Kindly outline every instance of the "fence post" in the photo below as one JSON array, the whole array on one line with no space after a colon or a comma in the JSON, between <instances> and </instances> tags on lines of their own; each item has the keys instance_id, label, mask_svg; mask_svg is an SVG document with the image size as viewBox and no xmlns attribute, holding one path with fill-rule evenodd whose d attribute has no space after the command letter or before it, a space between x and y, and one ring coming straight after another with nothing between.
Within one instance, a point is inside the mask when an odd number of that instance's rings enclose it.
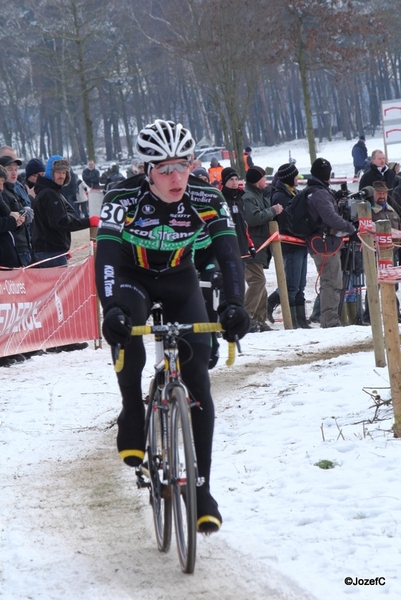
<instances>
[{"instance_id":1,"label":"fence post","mask_svg":"<svg viewBox=\"0 0 401 600\"><path fill-rule=\"evenodd\" d=\"M369 202L358 203L359 232L363 241L362 248L364 268L366 277L366 285L369 307L370 318L375 359L375 363L377 367L385 367L386 365L383 333L379 299L379 293L377 276L376 259L374 248L374 241L370 234L366 232L365 225L367 229L372 225L371 206Z\"/></svg>"},{"instance_id":2,"label":"fence post","mask_svg":"<svg viewBox=\"0 0 401 600\"><path fill-rule=\"evenodd\" d=\"M287 287L284 266L281 245L281 243L277 237L271 244L271 249L274 260L281 307L282 311L284 327L286 329L293 329L292 321L289 303ZM269 224L269 231L270 235L279 231L277 222L272 220Z\"/></svg>"},{"instance_id":3,"label":"fence post","mask_svg":"<svg viewBox=\"0 0 401 600\"><path fill-rule=\"evenodd\" d=\"M394 416L394 422L393 429L395 437L401 437L401 359L400 340L396 299L395 283L380 283L385 341ZM391 232L391 224L389 220L380 220L376 222L376 241L378 257L378 261L379 281L380 279L380 272L393 265L393 246Z\"/></svg>"}]
</instances>

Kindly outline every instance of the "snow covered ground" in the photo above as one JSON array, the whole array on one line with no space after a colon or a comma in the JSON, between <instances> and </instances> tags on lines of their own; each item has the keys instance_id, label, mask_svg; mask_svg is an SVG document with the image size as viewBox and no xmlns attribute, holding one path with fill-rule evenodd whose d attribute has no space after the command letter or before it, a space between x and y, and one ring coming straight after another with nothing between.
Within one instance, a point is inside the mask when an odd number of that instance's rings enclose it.
<instances>
[{"instance_id":1,"label":"snow covered ground","mask_svg":"<svg viewBox=\"0 0 401 600\"><path fill-rule=\"evenodd\" d=\"M147 493L136 489L133 473L119 461L115 447L115 421L121 405L108 349L36 356L23 364L0 369L0 471L1 499L0 596L1 600L80 599L90 600L218 598L222 599L269 598L336 600L343 598L399 599L401 496L399 472L400 440L393 439L388 370L375 367L370 327L355 327L285 331L279 319L270 332L247 335L242 342L242 354L231 369L224 366L225 347L222 343L222 358L211 374L216 413L212 489L225 519L220 533L207 539L200 537L195 575L186 577L179 570L174 544L166 557L156 550ZM305 143L272 149L255 150L254 163L275 168L288 160L289 147L300 168L308 166ZM351 177L350 142L339 141L324 145L318 153L331 161L338 175L345 164ZM308 314L314 299L315 268L310 261L307 287ZM144 376L145 391L151 375L153 345L147 341L149 359ZM276 287L273 267L266 273L269 293ZM369 150L382 147L379 139L367 142Z\"/></svg>"}]
</instances>

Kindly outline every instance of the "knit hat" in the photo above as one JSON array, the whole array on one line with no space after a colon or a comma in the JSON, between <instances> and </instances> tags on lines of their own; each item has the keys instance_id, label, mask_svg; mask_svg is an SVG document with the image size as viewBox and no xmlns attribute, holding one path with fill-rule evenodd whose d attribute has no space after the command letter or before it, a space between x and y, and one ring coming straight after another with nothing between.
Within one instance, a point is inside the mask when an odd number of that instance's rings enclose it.
<instances>
[{"instance_id":1,"label":"knit hat","mask_svg":"<svg viewBox=\"0 0 401 600\"><path fill-rule=\"evenodd\" d=\"M252 148L248 146L246 146L244 151L247 153L248 153L252 152Z\"/></svg>"},{"instance_id":2,"label":"knit hat","mask_svg":"<svg viewBox=\"0 0 401 600\"><path fill-rule=\"evenodd\" d=\"M293 187L295 178L299 173L298 169L296 168L295 164L291 163L285 163L279 167L277 172L278 178L281 182Z\"/></svg>"},{"instance_id":3,"label":"knit hat","mask_svg":"<svg viewBox=\"0 0 401 600\"><path fill-rule=\"evenodd\" d=\"M321 158L317 158L313 163L310 171L313 176L320 180L324 182L328 182L329 181L332 169L330 162L328 160Z\"/></svg>"},{"instance_id":4,"label":"knit hat","mask_svg":"<svg viewBox=\"0 0 401 600\"><path fill-rule=\"evenodd\" d=\"M209 174L205 168L201 167L194 169L192 172L193 175L197 177L207 177L208 181L210 181L210 179Z\"/></svg>"},{"instance_id":5,"label":"knit hat","mask_svg":"<svg viewBox=\"0 0 401 600\"><path fill-rule=\"evenodd\" d=\"M224 186L226 185L227 181L233 177L238 177L238 173L237 172L234 168L230 167L227 167L222 170L221 174L222 184Z\"/></svg>"},{"instance_id":6,"label":"knit hat","mask_svg":"<svg viewBox=\"0 0 401 600\"><path fill-rule=\"evenodd\" d=\"M261 167L255 166L251 166L246 173L246 182L253 184L255 184L261 180L266 174L265 170Z\"/></svg>"},{"instance_id":7,"label":"knit hat","mask_svg":"<svg viewBox=\"0 0 401 600\"><path fill-rule=\"evenodd\" d=\"M360 135L362 136L359 136L359 140L366 141L366 137L364 135Z\"/></svg>"},{"instance_id":8,"label":"knit hat","mask_svg":"<svg viewBox=\"0 0 401 600\"><path fill-rule=\"evenodd\" d=\"M5 167L10 165L14 163L18 163L16 164L20 166L22 165L22 161L20 159L11 157L12 156L6 155L1 157L0 158L0 165L4 166Z\"/></svg>"},{"instance_id":9,"label":"knit hat","mask_svg":"<svg viewBox=\"0 0 401 600\"><path fill-rule=\"evenodd\" d=\"M44 173L45 171L45 166L43 162L39 159L37 158L33 158L27 162L25 169L25 176L27 180L31 175L35 175L39 173Z\"/></svg>"}]
</instances>

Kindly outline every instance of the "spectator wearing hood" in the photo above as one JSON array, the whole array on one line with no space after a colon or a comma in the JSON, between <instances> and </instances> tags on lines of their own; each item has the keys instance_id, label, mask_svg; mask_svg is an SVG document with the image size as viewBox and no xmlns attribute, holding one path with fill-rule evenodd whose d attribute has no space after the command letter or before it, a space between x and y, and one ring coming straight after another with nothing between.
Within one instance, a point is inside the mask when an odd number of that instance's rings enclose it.
<instances>
[{"instance_id":1,"label":"spectator wearing hood","mask_svg":"<svg viewBox=\"0 0 401 600\"><path fill-rule=\"evenodd\" d=\"M2 193L3 199L10 212L16 213L27 214L29 208L29 221L31 221L33 215L30 208L20 193L20 188L16 185L19 168L23 162L20 159L5 155L0 158L0 165L4 167L7 173L7 179ZM14 240L20 263L18 266L26 266L30 264L32 256L32 249L29 231L27 225L28 221L25 216L24 222L18 227L14 233Z\"/></svg>"},{"instance_id":2,"label":"spectator wearing hood","mask_svg":"<svg viewBox=\"0 0 401 600\"><path fill-rule=\"evenodd\" d=\"M44 267L63 266L67 264L66 254L70 250L71 242L71 232L85 229L98 224L99 217L79 218L62 193L62 188L70 182L70 163L58 154L48 158L44 176L38 176L34 189L36 195L34 203L35 218L32 229L32 237L35 262L51 258L37 267Z\"/></svg>"},{"instance_id":3,"label":"spectator wearing hood","mask_svg":"<svg viewBox=\"0 0 401 600\"><path fill-rule=\"evenodd\" d=\"M250 167L254 166L253 160L251 154L252 156L252 149L250 146L246 146L244 150L243 157L245 172L247 172Z\"/></svg>"},{"instance_id":4,"label":"spectator wearing hood","mask_svg":"<svg viewBox=\"0 0 401 600\"><path fill-rule=\"evenodd\" d=\"M210 182L213 186L218 187L221 182L221 173L223 169L218 160L217 157L212 157L209 169L208 170L210 181Z\"/></svg>"}]
</instances>

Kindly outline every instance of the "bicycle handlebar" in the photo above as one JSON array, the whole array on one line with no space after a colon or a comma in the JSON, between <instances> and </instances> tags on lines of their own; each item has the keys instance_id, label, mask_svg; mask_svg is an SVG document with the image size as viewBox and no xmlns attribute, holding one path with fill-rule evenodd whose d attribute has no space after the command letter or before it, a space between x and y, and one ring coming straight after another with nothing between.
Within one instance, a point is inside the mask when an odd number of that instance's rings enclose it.
<instances>
[{"instance_id":1,"label":"bicycle handlebar","mask_svg":"<svg viewBox=\"0 0 401 600\"><path fill-rule=\"evenodd\" d=\"M174 333L174 329L179 333L188 333L192 332L197 333L206 333L219 332L223 331L220 323L215 323L205 322L203 323L186 324L170 323L159 325L149 325L133 326L131 330L131 336L140 336L152 334L155 335L166 335ZM122 369L124 364L124 350L120 347L115 347L115 371L119 373ZM240 352L240 348L238 342L228 342L228 357L226 361L226 366L232 366L235 361L235 350L237 345Z\"/></svg>"}]
</instances>

